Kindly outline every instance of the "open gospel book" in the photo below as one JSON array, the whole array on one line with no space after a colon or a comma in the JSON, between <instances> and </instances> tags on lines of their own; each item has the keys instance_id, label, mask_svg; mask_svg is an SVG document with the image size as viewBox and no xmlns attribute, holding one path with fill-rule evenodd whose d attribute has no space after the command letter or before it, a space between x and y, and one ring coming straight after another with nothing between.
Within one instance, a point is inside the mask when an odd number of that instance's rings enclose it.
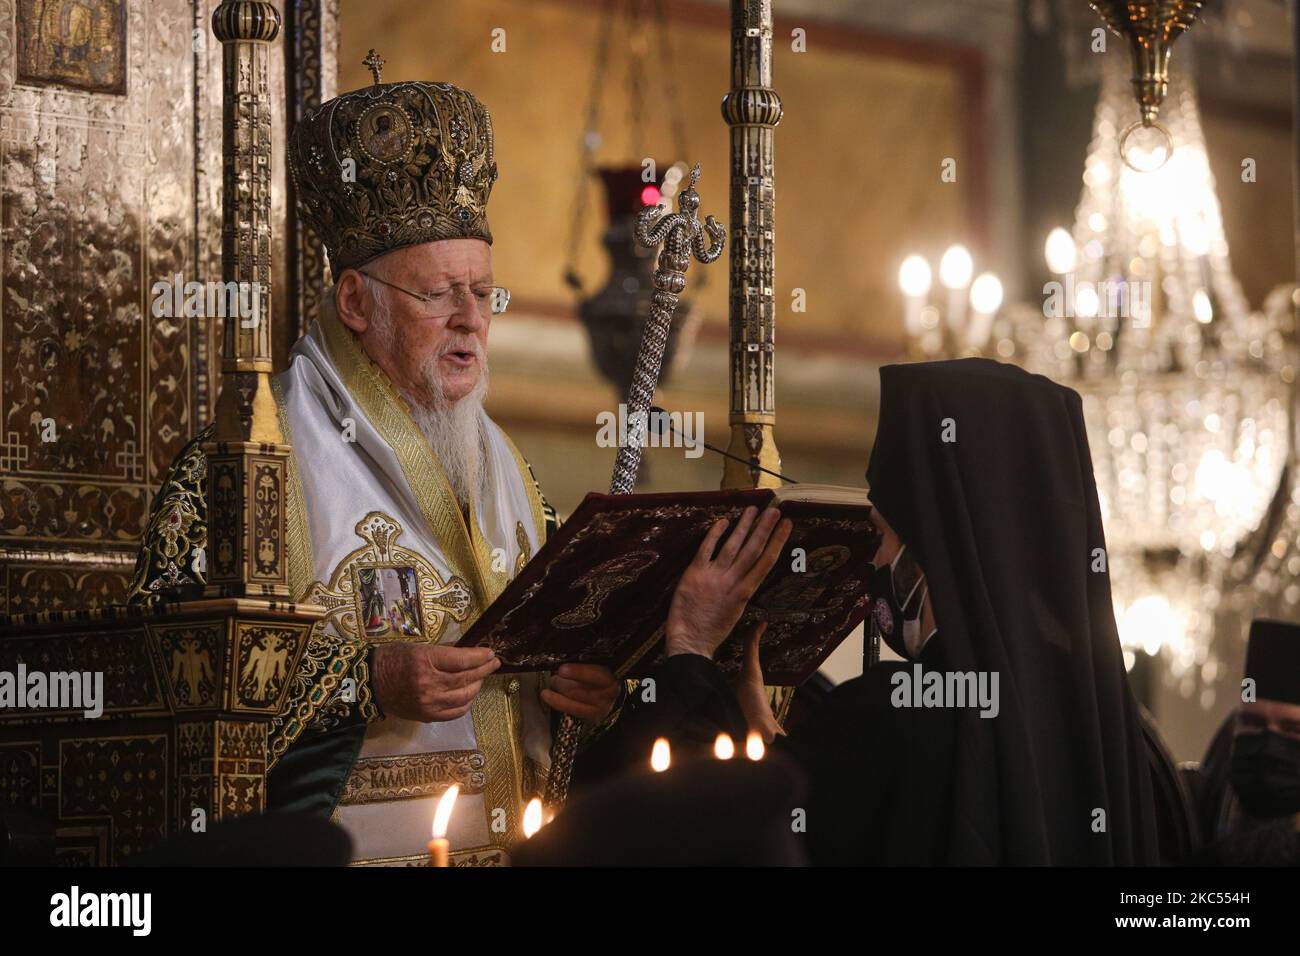
<instances>
[{"instance_id":1,"label":"open gospel book","mask_svg":"<svg viewBox=\"0 0 1300 956\"><path fill-rule=\"evenodd\" d=\"M752 598L736 628L716 654L717 663L730 675L740 669L744 640L759 621L768 621L760 652L766 684L800 685L863 619L870 605L866 589L879 537L871 522L866 490L825 485L798 484L772 489L621 495L591 493L458 642L460 646L492 646L503 662L501 672L553 670L563 663L602 663L621 676L640 676L662 657L664 628L675 585L695 555L709 527L722 516L734 523L745 507L776 503L794 525L782 556Z\"/></svg>"}]
</instances>

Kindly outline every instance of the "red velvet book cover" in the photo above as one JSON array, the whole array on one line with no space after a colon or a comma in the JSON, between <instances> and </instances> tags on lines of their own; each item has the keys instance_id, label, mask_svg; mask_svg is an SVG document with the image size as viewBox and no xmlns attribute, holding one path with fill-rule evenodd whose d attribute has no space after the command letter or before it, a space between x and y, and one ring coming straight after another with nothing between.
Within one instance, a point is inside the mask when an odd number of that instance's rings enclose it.
<instances>
[{"instance_id":1,"label":"red velvet book cover","mask_svg":"<svg viewBox=\"0 0 1300 956\"><path fill-rule=\"evenodd\" d=\"M502 660L501 673L554 669L563 663L601 663L621 675L640 676L662 655L662 631L676 583L695 555L709 527L721 516L734 522L747 505L766 506L775 495L768 489L629 495L590 494L462 638L459 646L492 646ZM781 558L750 601L736 629L719 650L715 660L730 674L739 669L745 637L760 620L769 622L759 651L767 684L796 686L811 676L840 642L864 619L868 606L866 587L879 537L871 523L864 493L862 505L786 499L779 506L795 526Z\"/></svg>"}]
</instances>

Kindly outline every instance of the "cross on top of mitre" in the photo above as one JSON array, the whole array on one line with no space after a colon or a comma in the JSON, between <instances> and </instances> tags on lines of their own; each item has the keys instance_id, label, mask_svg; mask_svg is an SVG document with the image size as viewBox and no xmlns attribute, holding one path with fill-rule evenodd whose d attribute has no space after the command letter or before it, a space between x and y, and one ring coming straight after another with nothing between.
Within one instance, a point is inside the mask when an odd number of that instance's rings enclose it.
<instances>
[{"instance_id":1,"label":"cross on top of mitre","mask_svg":"<svg viewBox=\"0 0 1300 956\"><path fill-rule=\"evenodd\" d=\"M376 50L372 48L363 60L363 65L369 69L372 74L375 84L379 85L381 81L382 68L386 64L386 60L378 54Z\"/></svg>"}]
</instances>

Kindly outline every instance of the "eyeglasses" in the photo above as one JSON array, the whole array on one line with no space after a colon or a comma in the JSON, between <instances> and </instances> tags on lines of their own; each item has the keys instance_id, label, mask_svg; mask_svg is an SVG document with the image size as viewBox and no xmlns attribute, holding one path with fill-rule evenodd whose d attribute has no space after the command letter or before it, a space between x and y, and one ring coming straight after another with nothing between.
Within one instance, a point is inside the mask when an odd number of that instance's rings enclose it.
<instances>
[{"instance_id":1,"label":"eyeglasses","mask_svg":"<svg viewBox=\"0 0 1300 956\"><path fill-rule=\"evenodd\" d=\"M467 296L472 299L481 317L506 313L511 296L508 288L496 286L467 290L452 288L422 294L407 289L375 276L364 270L357 270L363 275L372 280L401 292L423 303L423 314L429 318L447 318L458 313L462 309Z\"/></svg>"}]
</instances>

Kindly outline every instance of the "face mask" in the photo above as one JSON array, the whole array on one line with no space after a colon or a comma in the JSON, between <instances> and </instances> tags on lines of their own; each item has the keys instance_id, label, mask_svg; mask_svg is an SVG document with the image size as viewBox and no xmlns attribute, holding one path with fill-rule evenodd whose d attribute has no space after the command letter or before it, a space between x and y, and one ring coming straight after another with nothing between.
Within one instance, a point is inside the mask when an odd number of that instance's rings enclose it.
<instances>
[{"instance_id":1,"label":"face mask","mask_svg":"<svg viewBox=\"0 0 1300 956\"><path fill-rule=\"evenodd\" d=\"M903 613L894 592L892 566L887 563L873 569L868 580L868 593L871 597L869 620L871 628L894 652L904 659L908 658L903 635Z\"/></svg>"},{"instance_id":2,"label":"face mask","mask_svg":"<svg viewBox=\"0 0 1300 956\"><path fill-rule=\"evenodd\" d=\"M1284 737L1270 731L1237 735L1234 739L1229 781L1245 809L1254 817L1263 818L1281 817L1300 812L1300 740Z\"/></svg>"}]
</instances>

